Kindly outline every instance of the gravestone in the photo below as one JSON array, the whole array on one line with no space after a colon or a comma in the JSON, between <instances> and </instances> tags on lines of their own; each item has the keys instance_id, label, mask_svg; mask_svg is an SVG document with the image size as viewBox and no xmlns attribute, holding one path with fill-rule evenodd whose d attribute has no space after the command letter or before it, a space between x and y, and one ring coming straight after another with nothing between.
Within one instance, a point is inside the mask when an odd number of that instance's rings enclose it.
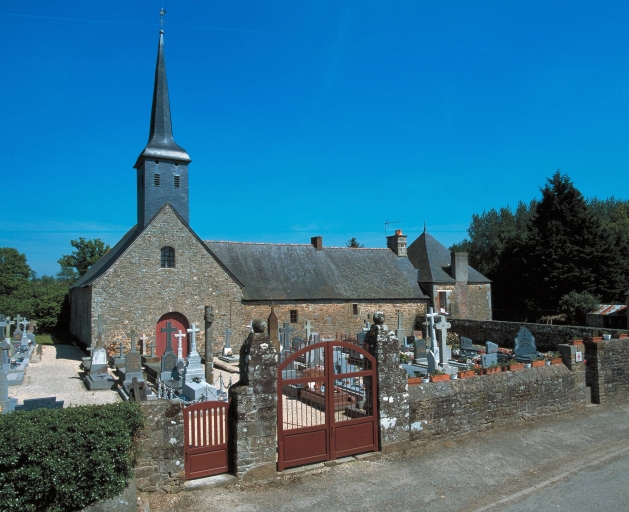
<instances>
[{"instance_id":1,"label":"gravestone","mask_svg":"<svg viewBox=\"0 0 629 512\"><path fill-rule=\"evenodd\" d=\"M162 382L169 382L169 386L172 381L179 381L179 375L177 371L177 357L172 348L172 334L178 331L172 325L171 321L166 321L166 327L161 327L161 332L166 333L166 348L161 360L161 371L159 377Z\"/></svg>"},{"instance_id":2,"label":"gravestone","mask_svg":"<svg viewBox=\"0 0 629 512\"><path fill-rule=\"evenodd\" d=\"M223 349L222 356L218 356L220 360L233 364L239 362L239 357L233 355L233 352L230 343L230 337L232 333L231 329L227 328L224 333L225 335L225 343Z\"/></svg>"},{"instance_id":3,"label":"gravestone","mask_svg":"<svg viewBox=\"0 0 629 512\"><path fill-rule=\"evenodd\" d=\"M537 355L537 351L535 343L535 339L530 331L526 327L522 326L514 340L515 343L514 348L514 359L519 362L530 362L535 359Z\"/></svg>"},{"instance_id":4,"label":"gravestone","mask_svg":"<svg viewBox=\"0 0 629 512\"><path fill-rule=\"evenodd\" d=\"M414 337L414 363L418 363L420 359L424 359L427 358L426 344L426 340L418 337Z\"/></svg>"},{"instance_id":5,"label":"gravestone","mask_svg":"<svg viewBox=\"0 0 629 512\"><path fill-rule=\"evenodd\" d=\"M144 383L144 379L142 371L141 357L140 353L136 350L136 341L137 333L132 330L129 334L131 341L131 349L127 354L125 360L125 367L122 375L123 381L123 386L127 393L130 394L134 379L139 383ZM146 397L146 392L144 394Z\"/></svg>"},{"instance_id":6,"label":"gravestone","mask_svg":"<svg viewBox=\"0 0 629 512\"><path fill-rule=\"evenodd\" d=\"M189 333L191 346L183 376L182 392L188 401L195 401L200 399L202 395L208 396L207 388L208 386L205 377L205 371L201 363L201 358L197 350L196 339L196 334L200 331L193 322L187 332Z\"/></svg>"},{"instance_id":7,"label":"gravestone","mask_svg":"<svg viewBox=\"0 0 629 512\"><path fill-rule=\"evenodd\" d=\"M487 341L485 345L486 345L486 353L489 354L498 353L498 346L497 344L490 341Z\"/></svg>"},{"instance_id":8,"label":"gravestone","mask_svg":"<svg viewBox=\"0 0 629 512\"><path fill-rule=\"evenodd\" d=\"M423 324L426 328L426 340L430 340L430 349L438 362L440 358L439 352L439 348L436 337L434 322L434 317L439 316L437 313L433 313L433 307L428 307L428 313L425 314L426 320Z\"/></svg>"},{"instance_id":9,"label":"gravestone","mask_svg":"<svg viewBox=\"0 0 629 512\"><path fill-rule=\"evenodd\" d=\"M473 346L473 341L466 337L460 336L460 350L462 355L475 355L481 350Z\"/></svg>"},{"instance_id":10,"label":"gravestone","mask_svg":"<svg viewBox=\"0 0 629 512\"><path fill-rule=\"evenodd\" d=\"M310 320L306 320L304 328L306 335L305 340L309 340L310 338L311 330L312 328Z\"/></svg>"},{"instance_id":11,"label":"gravestone","mask_svg":"<svg viewBox=\"0 0 629 512\"><path fill-rule=\"evenodd\" d=\"M18 400L9 398L8 389L9 384L8 381L9 364L8 357L8 346L3 341L2 351L2 363L0 369L0 403L1 413L8 413L14 410Z\"/></svg>"},{"instance_id":12,"label":"gravestone","mask_svg":"<svg viewBox=\"0 0 629 512\"><path fill-rule=\"evenodd\" d=\"M176 337L178 341L177 352L177 358L178 362L183 360L184 359L183 354L183 345L182 340L187 336L180 330L177 331L179 332L173 336Z\"/></svg>"},{"instance_id":13,"label":"gravestone","mask_svg":"<svg viewBox=\"0 0 629 512\"><path fill-rule=\"evenodd\" d=\"M427 369L428 373L429 373L436 369L439 363L438 357L431 351L433 350L428 350L427 353Z\"/></svg>"},{"instance_id":14,"label":"gravestone","mask_svg":"<svg viewBox=\"0 0 629 512\"><path fill-rule=\"evenodd\" d=\"M4 315L0 315L0 342L4 342L5 338L5 329L7 325L6 319L5 319Z\"/></svg>"},{"instance_id":15,"label":"gravestone","mask_svg":"<svg viewBox=\"0 0 629 512\"><path fill-rule=\"evenodd\" d=\"M147 384L144 380L140 381L135 377L132 380L131 385L129 391L129 399L138 402L148 400Z\"/></svg>"},{"instance_id":16,"label":"gravestone","mask_svg":"<svg viewBox=\"0 0 629 512\"><path fill-rule=\"evenodd\" d=\"M492 353L483 354L479 357L481 357L481 366L484 368L490 367L491 365L496 364L498 360L497 357L498 355L496 351Z\"/></svg>"},{"instance_id":17,"label":"gravestone","mask_svg":"<svg viewBox=\"0 0 629 512\"><path fill-rule=\"evenodd\" d=\"M89 372L85 379L84 383L88 390L101 390L110 389L115 385L115 380L109 375L108 368L108 360L102 333L102 329L100 329L101 334L100 334L95 346L92 350L90 361L91 360Z\"/></svg>"},{"instance_id":18,"label":"gravestone","mask_svg":"<svg viewBox=\"0 0 629 512\"><path fill-rule=\"evenodd\" d=\"M290 352L290 334L296 330L290 327L290 322L284 322L283 328L279 328L279 332L282 338L282 352Z\"/></svg>"}]
</instances>

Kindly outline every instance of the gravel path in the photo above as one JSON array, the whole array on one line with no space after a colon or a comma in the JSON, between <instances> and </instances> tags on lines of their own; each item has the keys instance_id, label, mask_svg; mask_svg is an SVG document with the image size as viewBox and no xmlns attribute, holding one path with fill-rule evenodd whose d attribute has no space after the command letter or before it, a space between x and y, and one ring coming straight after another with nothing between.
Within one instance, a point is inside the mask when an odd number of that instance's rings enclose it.
<instances>
[{"instance_id":1,"label":"gravel path","mask_svg":"<svg viewBox=\"0 0 629 512\"><path fill-rule=\"evenodd\" d=\"M23 385L9 387L9 397L18 398L21 404L24 399L56 396L58 400L64 400L64 407L78 405L101 404L122 401L116 390L87 391L82 381L81 358L85 355L73 345L43 345L41 359L30 363L26 371Z\"/></svg>"}]
</instances>

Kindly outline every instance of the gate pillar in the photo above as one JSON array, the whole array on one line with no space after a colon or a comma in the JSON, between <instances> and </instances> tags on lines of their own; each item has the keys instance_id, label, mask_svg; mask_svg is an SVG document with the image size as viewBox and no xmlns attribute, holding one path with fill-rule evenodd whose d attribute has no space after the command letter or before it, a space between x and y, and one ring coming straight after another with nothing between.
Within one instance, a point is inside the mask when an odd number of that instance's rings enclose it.
<instances>
[{"instance_id":1,"label":"gate pillar","mask_svg":"<svg viewBox=\"0 0 629 512\"><path fill-rule=\"evenodd\" d=\"M365 337L365 346L377 360L378 388L378 411L379 417L380 447L383 452L397 450L410 441L410 414L408 386L406 371L399 366L400 362L399 358L400 348L399 341L393 334L389 335L388 330L384 324L384 313L378 312L373 315L373 323L370 330Z\"/></svg>"},{"instance_id":2,"label":"gate pillar","mask_svg":"<svg viewBox=\"0 0 629 512\"><path fill-rule=\"evenodd\" d=\"M240 347L240 380L230 388L229 393L232 400L230 428L231 457L233 465L232 471L235 475L247 478L263 478L275 475L276 471L277 425L277 388L278 358L277 353L266 332L266 321L255 319L252 326L254 330Z\"/></svg>"}]
</instances>

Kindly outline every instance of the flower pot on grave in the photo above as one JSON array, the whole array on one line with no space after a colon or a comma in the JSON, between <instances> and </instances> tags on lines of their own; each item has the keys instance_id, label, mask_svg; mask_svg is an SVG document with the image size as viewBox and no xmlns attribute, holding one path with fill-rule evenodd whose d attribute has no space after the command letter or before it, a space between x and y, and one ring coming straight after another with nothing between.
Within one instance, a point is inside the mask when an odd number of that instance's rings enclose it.
<instances>
[{"instance_id":1,"label":"flower pot on grave","mask_svg":"<svg viewBox=\"0 0 629 512\"><path fill-rule=\"evenodd\" d=\"M424 381L423 380L421 377L409 377L408 380L408 385L412 385L419 384Z\"/></svg>"},{"instance_id":2,"label":"flower pot on grave","mask_svg":"<svg viewBox=\"0 0 629 512\"><path fill-rule=\"evenodd\" d=\"M561 357L558 357L551 359L551 364L555 365L564 363L563 362L563 359Z\"/></svg>"},{"instance_id":3,"label":"flower pot on grave","mask_svg":"<svg viewBox=\"0 0 629 512\"><path fill-rule=\"evenodd\" d=\"M545 360L545 364L546 366L550 366L551 364L551 360Z\"/></svg>"},{"instance_id":4,"label":"flower pot on grave","mask_svg":"<svg viewBox=\"0 0 629 512\"><path fill-rule=\"evenodd\" d=\"M540 367L545 366L545 361L543 360L535 360L537 361L532 361L531 365L533 366L531 367Z\"/></svg>"},{"instance_id":5,"label":"flower pot on grave","mask_svg":"<svg viewBox=\"0 0 629 512\"><path fill-rule=\"evenodd\" d=\"M430 376L430 381L433 382L439 382L446 381L450 379L450 376L446 374L442 375L434 375Z\"/></svg>"},{"instance_id":6,"label":"flower pot on grave","mask_svg":"<svg viewBox=\"0 0 629 512\"><path fill-rule=\"evenodd\" d=\"M629 335L629 334L625 333L620 333L619 335L619 339L623 339L628 337Z\"/></svg>"},{"instance_id":7,"label":"flower pot on grave","mask_svg":"<svg viewBox=\"0 0 629 512\"><path fill-rule=\"evenodd\" d=\"M469 378L475 376L476 374L477 373L473 370L466 370L468 371L464 371L458 372L458 377L461 379Z\"/></svg>"},{"instance_id":8,"label":"flower pot on grave","mask_svg":"<svg viewBox=\"0 0 629 512\"><path fill-rule=\"evenodd\" d=\"M524 363L517 363L513 364L507 365L508 370L510 371L514 371L523 370L524 368Z\"/></svg>"},{"instance_id":9,"label":"flower pot on grave","mask_svg":"<svg viewBox=\"0 0 629 512\"><path fill-rule=\"evenodd\" d=\"M587 340L593 342L597 343L602 341L602 336L593 336L588 338L587 339Z\"/></svg>"},{"instance_id":10,"label":"flower pot on grave","mask_svg":"<svg viewBox=\"0 0 629 512\"><path fill-rule=\"evenodd\" d=\"M458 378L458 374L456 373L454 374L450 374L449 376L450 380L456 380Z\"/></svg>"},{"instance_id":11,"label":"flower pot on grave","mask_svg":"<svg viewBox=\"0 0 629 512\"><path fill-rule=\"evenodd\" d=\"M580 345L584 344L583 343L583 339L578 339L576 340L572 340L572 342L571 342L573 346Z\"/></svg>"}]
</instances>

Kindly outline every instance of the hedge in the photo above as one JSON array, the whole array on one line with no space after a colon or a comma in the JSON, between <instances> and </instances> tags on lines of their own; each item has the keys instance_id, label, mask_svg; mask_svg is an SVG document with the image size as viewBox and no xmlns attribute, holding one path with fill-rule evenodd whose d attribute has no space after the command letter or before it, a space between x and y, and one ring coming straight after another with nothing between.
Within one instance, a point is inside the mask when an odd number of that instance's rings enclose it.
<instances>
[{"instance_id":1,"label":"hedge","mask_svg":"<svg viewBox=\"0 0 629 512\"><path fill-rule=\"evenodd\" d=\"M134 451L134 436L143 425L143 416L137 403L129 401L120 403L95 406L81 406L55 410L42 409L30 412L19 411L8 414L0 415L0 511L70 511L79 510L100 500L116 496L125 489L127 480L132 474Z\"/></svg>"}]
</instances>

